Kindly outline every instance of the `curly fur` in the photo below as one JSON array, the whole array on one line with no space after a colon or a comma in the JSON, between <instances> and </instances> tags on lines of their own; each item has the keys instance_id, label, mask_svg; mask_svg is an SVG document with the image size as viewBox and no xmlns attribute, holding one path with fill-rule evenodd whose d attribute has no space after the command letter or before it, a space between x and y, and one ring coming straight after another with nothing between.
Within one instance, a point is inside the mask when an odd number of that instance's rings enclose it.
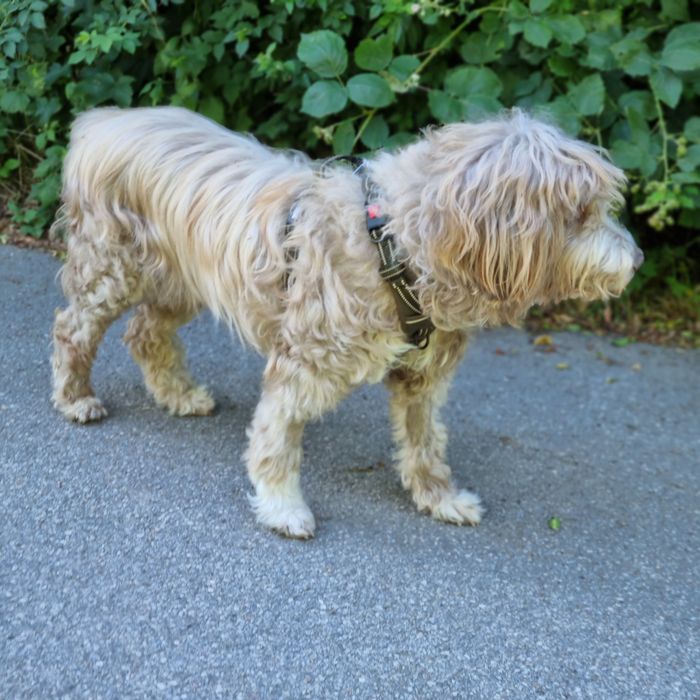
<instances>
[{"instance_id":1,"label":"curly fur","mask_svg":"<svg viewBox=\"0 0 700 700\"><path fill-rule=\"evenodd\" d=\"M302 154L270 150L252 138L234 134L200 116L179 108L96 109L77 118L64 168L63 207L55 226L68 230L68 257L61 276L68 307L57 314L54 332L54 406L79 423L101 418L107 413L90 386L90 369L99 343L108 325L130 307L137 306L125 338L155 400L175 415L209 414L215 407L209 393L191 378L175 331L205 306L232 327L245 342L268 357L261 398L251 425L246 460L255 495L250 499L261 522L290 537L311 537L316 524L298 485L304 422L322 415L358 384L383 381L389 386L399 472L418 507L447 522L477 524L483 512L476 495L454 488L445 459L446 432L437 415L453 372L465 349L470 327L518 322L532 305L572 297L595 299L621 293L641 261L641 252L610 210L621 201L622 174L595 149L519 112L478 124L457 124L427 132L421 140L395 154L382 153L366 165L400 252L416 276L415 293L437 328L427 350L416 350L403 338L390 289L378 274L377 250L367 235L360 178L346 166L319 167ZM296 212L295 228L285 237L285 223L292 204ZM287 248L298 251L292 261Z\"/></svg>"}]
</instances>

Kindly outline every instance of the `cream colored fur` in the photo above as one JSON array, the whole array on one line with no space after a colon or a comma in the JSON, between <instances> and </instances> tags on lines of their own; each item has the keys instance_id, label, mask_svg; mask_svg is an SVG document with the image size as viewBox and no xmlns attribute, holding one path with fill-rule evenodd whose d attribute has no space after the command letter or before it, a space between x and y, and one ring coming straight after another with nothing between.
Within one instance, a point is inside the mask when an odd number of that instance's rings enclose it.
<instances>
[{"instance_id":1,"label":"cream colored fur","mask_svg":"<svg viewBox=\"0 0 700 700\"><path fill-rule=\"evenodd\" d=\"M437 414L472 327L518 322L532 305L572 297L591 299L620 294L641 260L641 253L610 211L619 203L623 175L593 148L519 112L478 124L457 124L427 132L421 140L396 154L380 154L367 165L399 250L416 276L416 294L437 328L425 351L406 344L389 287L379 276L377 250L366 232L361 178L344 164L321 167L297 153L275 151L181 108L96 109L77 118L64 168L63 207L56 225L68 232L68 257L61 276L68 307L57 314L54 332L54 405L69 418L84 423L107 415L90 384L90 367L107 325L132 306L137 307L125 338L155 400L176 415L204 415L214 410L211 395L190 377L175 330L205 306L234 329L243 341L268 357L261 398L251 425L246 460L255 493L251 500L260 522L283 534L303 538L314 535L314 518L302 496L299 479L303 425L332 408L357 385L384 380L390 390L398 469L418 508L439 519L460 524L478 524L483 513L477 496L454 487L445 458L446 432ZM284 235L286 219L294 204L297 218L289 237Z\"/></svg>"}]
</instances>

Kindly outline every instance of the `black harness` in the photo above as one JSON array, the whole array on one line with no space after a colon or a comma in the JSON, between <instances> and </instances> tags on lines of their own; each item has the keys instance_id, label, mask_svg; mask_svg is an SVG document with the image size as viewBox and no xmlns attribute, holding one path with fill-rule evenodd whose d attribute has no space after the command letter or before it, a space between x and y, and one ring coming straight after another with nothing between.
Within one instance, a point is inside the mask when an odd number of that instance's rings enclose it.
<instances>
[{"instance_id":1,"label":"black harness","mask_svg":"<svg viewBox=\"0 0 700 700\"><path fill-rule=\"evenodd\" d=\"M377 202L371 202L371 182L366 172L364 160L353 156L337 156L324 161L323 167L337 161L346 161L352 165L355 173L361 176L363 190L365 197L366 225L370 239L377 245L380 259L379 273L381 277L389 283L394 297L402 330L410 343L421 350L427 347L431 334L435 328L430 318L422 312L419 302L412 288L415 279L404 263L398 258L392 234L386 232L387 219ZM285 229L285 236L290 233L294 225L295 206L291 207ZM296 258L297 250L288 250L288 263ZM286 286L288 279L288 272L284 282Z\"/></svg>"}]
</instances>

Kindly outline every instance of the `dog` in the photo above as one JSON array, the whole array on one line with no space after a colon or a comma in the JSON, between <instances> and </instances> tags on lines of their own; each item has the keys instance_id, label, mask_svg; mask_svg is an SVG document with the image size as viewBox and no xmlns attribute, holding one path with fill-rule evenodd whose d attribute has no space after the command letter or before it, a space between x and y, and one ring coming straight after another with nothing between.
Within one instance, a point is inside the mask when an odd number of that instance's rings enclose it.
<instances>
[{"instance_id":1,"label":"dog","mask_svg":"<svg viewBox=\"0 0 700 700\"><path fill-rule=\"evenodd\" d=\"M199 115L178 107L128 109L100 108L81 114L74 123L63 172L62 205L54 227L66 231L68 250L60 280L69 306L56 314L53 338L53 405L69 419L82 423L102 419L107 411L91 389L90 372L97 348L110 322L135 305L124 339L156 402L176 416L207 415L215 409L211 394L190 377L176 330L206 307L267 359L261 396L249 430L245 461L255 492L250 500L260 523L285 536L304 539L314 535L315 521L299 487L303 424L331 409L356 386L383 381L389 389L398 473L419 510L449 523L477 525L484 513L477 495L454 486L445 458L446 432L438 413L472 328L519 323L531 306L570 298L603 299L621 294L644 258L629 232L615 219L626 177L598 149L518 110L480 123L459 123L427 130L418 141L394 153L383 152L357 166L340 161L320 164L299 153L269 149L250 136L236 134ZM404 301L429 327L418 342L408 334L401 311ZM384 270L401 269L399 289ZM390 243L391 260L382 260L381 241ZM383 225L370 236L375 215Z\"/></svg>"}]
</instances>

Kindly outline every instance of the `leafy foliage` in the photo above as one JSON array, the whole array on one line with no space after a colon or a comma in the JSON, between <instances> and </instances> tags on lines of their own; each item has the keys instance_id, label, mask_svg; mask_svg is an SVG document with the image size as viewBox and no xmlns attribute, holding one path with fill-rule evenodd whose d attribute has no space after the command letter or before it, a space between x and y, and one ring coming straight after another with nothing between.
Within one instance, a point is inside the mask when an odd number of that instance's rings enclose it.
<instances>
[{"instance_id":1,"label":"leafy foliage","mask_svg":"<svg viewBox=\"0 0 700 700\"><path fill-rule=\"evenodd\" d=\"M235 130L251 131L272 145L304 148L317 155L396 147L409 142L426 124L484 117L512 105L547 115L568 132L604 146L630 177L628 221L650 255L637 285L662 285L680 295L691 293L698 276L697 253L700 206L700 25L687 0L601 0L586 4L573 0L497 0L493 2L374 0L271 0L265 4L242 0L201 0L195 4L174 0L128 3L117 0L13 0L0 4L0 192L15 223L31 235L42 235L56 205L61 161L71 119L76 113L96 105L150 105L172 103L195 109Z\"/></svg>"}]
</instances>

